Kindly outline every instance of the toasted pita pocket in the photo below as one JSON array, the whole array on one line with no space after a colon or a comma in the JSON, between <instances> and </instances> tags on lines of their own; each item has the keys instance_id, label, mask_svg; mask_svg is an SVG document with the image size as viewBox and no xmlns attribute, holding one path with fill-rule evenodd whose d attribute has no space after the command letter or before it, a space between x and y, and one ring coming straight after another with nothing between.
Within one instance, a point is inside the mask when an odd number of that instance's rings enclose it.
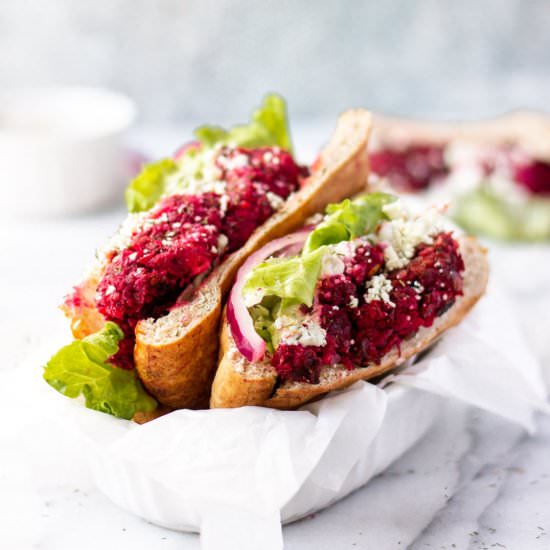
<instances>
[{"instance_id":1,"label":"toasted pita pocket","mask_svg":"<svg viewBox=\"0 0 550 550\"><path fill-rule=\"evenodd\" d=\"M169 314L158 319L143 320L136 326L136 344L134 356L137 371L146 388L164 405L174 408L199 408L208 406L211 384L217 365L219 341L219 324L224 299L240 266L250 254L268 242L284 235L303 225L310 216L323 210L328 203L340 201L365 189L367 185L368 167L367 143L371 125L371 115L365 110L350 110L341 115L331 141L322 152L306 185L286 202L285 206L254 232L244 247L228 258L219 268L215 270L200 288L191 302L173 309Z\"/></svg>"},{"instance_id":2,"label":"toasted pita pocket","mask_svg":"<svg viewBox=\"0 0 550 550\"><path fill-rule=\"evenodd\" d=\"M418 353L430 346L442 332L459 323L485 292L488 276L488 265L485 249L481 247L475 239L470 237L461 237L459 241L461 254L465 264L463 296L458 297L453 306L441 316L436 318L432 326L427 328L422 327L411 337L402 342L399 350L393 349L383 357L379 364L371 364L350 371L341 365L329 365L322 368L319 384L287 382L277 386L277 372L268 362L250 363L240 353L236 347L225 315L221 332L220 357L219 364L213 384L210 404L212 408L229 408L250 405L264 406L279 409L294 409L330 391L344 388L359 380L368 380L379 376L397 367Z\"/></svg>"}]
</instances>

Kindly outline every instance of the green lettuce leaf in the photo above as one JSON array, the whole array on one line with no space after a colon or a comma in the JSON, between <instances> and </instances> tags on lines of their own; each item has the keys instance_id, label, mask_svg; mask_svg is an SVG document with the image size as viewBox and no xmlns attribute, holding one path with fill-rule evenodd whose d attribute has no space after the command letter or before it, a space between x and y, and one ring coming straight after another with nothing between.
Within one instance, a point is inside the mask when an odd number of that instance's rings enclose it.
<instances>
[{"instance_id":1,"label":"green lettuce leaf","mask_svg":"<svg viewBox=\"0 0 550 550\"><path fill-rule=\"evenodd\" d=\"M256 266L249 276L243 288L243 295L261 288L264 295L277 297L283 300L285 305L300 304L312 305L314 291L321 268L322 258L327 251L325 246L309 253L290 258L276 258L270 259Z\"/></svg>"},{"instance_id":2,"label":"green lettuce leaf","mask_svg":"<svg viewBox=\"0 0 550 550\"><path fill-rule=\"evenodd\" d=\"M142 171L128 186L125 196L128 209L132 213L146 211L153 207L161 197L185 190L191 183L204 180L203 171L206 165L211 161L212 149L221 145L227 145L251 148L267 146L277 146L292 152L292 147L287 118L285 101L278 95L268 95L261 106L254 112L248 125L236 126L228 130L214 126L203 126L195 130L194 134L201 144L201 148L189 148L178 160L164 159L145 166Z\"/></svg>"},{"instance_id":3,"label":"green lettuce leaf","mask_svg":"<svg viewBox=\"0 0 550 550\"><path fill-rule=\"evenodd\" d=\"M353 239L372 232L385 217L382 207L396 200L395 196L379 192L374 192L357 198L353 200L347 199L337 204L332 204L327 207L325 218L308 237L304 247L304 254L319 248L319 247Z\"/></svg>"},{"instance_id":4,"label":"green lettuce leaf","mask_svg":"<svg viewBox=\"0 0 550 550\"><path fill-rule=\"evenodd\" d=\"M178 169L178 165L173 159L164 159L157 162L146 165L141 172L130 184L126 190L125 197L129 212L135 213L148 210L153 207L160 198L165 194L166 186L167 176L174 173Z\"/></svg>"},{"instance_id":5,"label":"green lettuce leaf","mask_svg":"<svg viewBox=\"0 0 550 550\"><path fill-rule=\"evenodd\" d=\"M265 296L260 303L253 306L248 310L254 322L254 327L257 333L266 341L268 350L272 353L278 344L279 338L278 332L274 327L274 323L281 310L282 299L272 296Z\"/></svg>"},{"instance_id":6,"label":"green lettuce leaf","mask_svg":"<svg viewBox=\"0 0 550 550\"><path fill-rule=\"evenodd\" d=\"M43 378L56 390L68 397L73 398L84 395L86 407L113 415L120 418L131 419L137 411L153 411L158 403L145 392L135 372L114 367L108 363L108 359L118 351L119 343L125 335L115 323L107 322L102 330L81 340L77 340L59 350L50 360L44 369Z\"/></svg>"},{"instance_id":7,"label":"green lettuce leaf","mask_svg":"<svg viewBox=\"0 0 550 550\"><path fill-rule=\"evenodd\" d=\"M457 223L470 233L510 241L537 241L550 239L550 200L540 199L529 200L522 204L512 203L488 185L482 183L479 187L458 197L452 212L452 216Z\"/></svg>"},{"instance_id":8,"label":"green lettuce leaf","mask_svg":"<svg viewBox=\"0 0 550 550\"><path fill-rule=\"evenodd\" d=\"M253 148L267 146L277 146L291 152L292 146L288 124L285 101L282 97L274 94L265 97L262 105L253 113L251 121L246 125L236 126L228 130L215 126L203 126L195 130L194 134L203 145L210 148L220 144Z\"/></svg>"}]
</instances>

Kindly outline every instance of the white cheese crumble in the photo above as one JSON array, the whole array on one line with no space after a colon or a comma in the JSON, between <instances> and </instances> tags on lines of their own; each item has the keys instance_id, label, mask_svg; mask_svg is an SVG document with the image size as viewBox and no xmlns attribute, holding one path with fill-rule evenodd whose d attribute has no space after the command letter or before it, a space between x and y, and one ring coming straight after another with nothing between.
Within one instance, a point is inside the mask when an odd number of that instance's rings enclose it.
<instances>
[{"instance_id":1,"label":"white cheese crumble","mask_svg":"<svg viewBox=\"0 0 550 550\"><path fill-rule=\"evenodd\" d=\"M282 315L276 319L274 326L280 333L280 343L290 345L315 346L326 346L326 332L317 322L310 318L298 318L290 317L286 315Z\"/></svg>"},{"instance_id":2,"label":"white cheese crumble","mask_svg":"<svg viewBox=\"0 0 550 550\"><path fill-rule=\"evenodd\" d=\"M216 164L216 158L219 153L219 148L215 148L209 151L205 151L200 159L192 159L182 163L177 170L166 178L166 195L179 194L200 194L208 192L213 192L222 195L226 192L226 185L222 179L222 172Z\"/></svg>"},{"instance_id":3,"label":"white cheese crumble","mask_svg":"<svg viewBox=\"0 0 550 550\"><path fill-rule=\"evenodd\" d=\"M243 301L246 307L249 308L261 302L264 296L265 292L264 288L257 288L253 290L248 290L247 292L242 294Z\"/></svg>"},{"instance_id":4,"label":"white cheese crumble","mask_svg":"<svg viewBox=\"0 0 550 550\"><path fill-rule=\"evenodd\" d=\"M217 246L218 252L222 252L226 247L229 241L227 236L224 234L220 234L217 239Z\"/></svg>"},{"instance_id":5,"label":"white cheese crumble","mask_svg":"<svg viewBox=\"0 0 550 550\"><path fill-rule=\"evenodd\" d=\"M247 166L249 165L249 159L247 155L241 153L231 157L227 157L223 155L218 156L218 160L219 164L223 166L225 169L230 170Z\"/></svg>"},{"instance_id":6,"label":"white cheese crumble","mask_svg":"<svg viewBox=\"0 0 550 550\"><path fill-rule=\"evenodd\" d=\"M229 204L229 196L226 194L222 194L220 197L220 213L223 218L226 214Z\"/></svg>"},{"instance_id":7,"label":"white cheese crumble","mask_svg":"<svg viewBox=\"0 0 550 550\"><path fill-rule=\"evenodd\" d=\"M208 182L215 182L220 180L222 176L222 172L215 162L215 157L218 151L214 150L210 153L207 153L206 159L207 161L202 169L202 180Z\"/></svg>"},{"instance_id":8,"label":"white cheese crumble","mask_svg":"<svg viewBox=\"0 0 550 550\"><path fill-rule=\"evenodd\" d=\"M343 274L345 269L345 265L344 262L338 254L328 252L323 256L322 261L322 265L320 274L320 278Z\"/></svg>"},{"instance_id":9,"label":"white cheese crumble","mask_svg":"<svg viewBox=\"0 0 550 550\"><path fill-rule=\"evenodd\" d=\"M272 209L275 211L279 210L285 204L285 200L283 198L276 194L272 192L266 192L266 197Z\"/></svg>"},{"instance_id":10,"label":"white cheese crumble","mask_svg":"<svg viewBox=\"0 0 550 550\"><path fill-rule=\"evenodd\" d=\"M109 285L105 292L105 296L108 296L114 293L116 289L113 285Z\"/></svg>"},{"instance_id":11,"label":"white cheese crumble","mask_svg":"<svg viewBox=\"0 0 550 550\"><path fill-rule=\"evenodd\" d=\"M441 232L441 216L438 210L432 207L419 214L412 214L406 206L398 200L383 207L384 212L391 219L382 224L377 237L378 241L386 244L384 251L385 263L388 270L398 269L407 265L414 255L416 247L421 243L432 244L434 236Z\"/></svg>"},{"instance_id":12,"label":"white cheese crumble","mask_svg":"<svg viewBox=\"0 0 550 550\"><path fill-rule=\"evenodd\" d=\"M342 241L334 245L331 245L331 251L336 254L342 258L351 257L355 254L356 249L363 243L363 239L356 239L352 241Z\"/></svg>"},{"instance_id":13,"label":"white cheese crumble","mask_svg":"<svg viewBox=\"0 0 550 550\"><path fill-rule=\"evenodd\" d=\"M390 298L390 293L393 289L391 281L382 274L373 276L370 280L367 281L366 286L367 292L364 297L366 302L369 303L376 300L380 300L394 307L395 305Z\"/></svg>"},{"instance_id":14,"label":"white cheese crumble","mask_svg":"<svg viewBox=\"0 0 550 550\"><path fill-rule=\"evenodd\" d=\"M139 213L130 213L119 227L116 232L102 248L98 249L97 254L97 258L100 263L106 262L106 257L112 252L119 252L129 246L132 235L143 227L146 221L147 212L143 212Z\"/></svg>"},{"instance_id":15,"label":"white cheese crumble","mask_svg":"<svg viewBox=\"0 0 550 550\"><path fill-rule=\"evenodd\" d=\"M357 297L352 295L349 299L348 306L353 309L358 307L359 302Z\"/></svg>"},{"instance_id":16,"label":"white cheese crumble","mask_svg":"<svg viewBox=\"0 0 550 550\"><path fill-rule=\"evenodd\" d=\"M308 218L306 220L304 225L308 226L311 225L317 225L323 221L324 217L321 213L317 213L315 214L314 214Z\"/></svg>"},{"instance_id":17,"label":"white cheese crumble","mask_svg":"<svg viewBox=\"0 0 550 550\"><path fill-rule=\"evenodd\" d=\"M172 188L178 190L177 193L187 195L196 195L210 192L215 193L220 195L224 195L226 191L226 182L218 180L221 174L212 174L212 177L208 179L186 178L182 178L181 173L176 173L172 176L168 176L174 180L166 185L168 189Z\"/></svg>"},{"instance_id":18,"label":"white cheese crumble","mask_svg":"<svg viewBox=\"0 0 550 550\"><path fill-rule=\"evenodd\" d=\"M424 292L424 288L422 284L418 281L416 280L414 281L413 281L411 285L413 289L416 293L420 295L421 294Z\"/></svg>"},{"instance_id":19,"label":"white cheese crumble","mask_svg":"<svg viewBox=\"0 0 550 550\"><path fill-rule=\"evenodd\" d=\"M383 206L382 209L383 211L390 220L394 220L402 218L409 218L411 214L409 208L401 200L397 200Z\"/></svg>"}]
</instances>

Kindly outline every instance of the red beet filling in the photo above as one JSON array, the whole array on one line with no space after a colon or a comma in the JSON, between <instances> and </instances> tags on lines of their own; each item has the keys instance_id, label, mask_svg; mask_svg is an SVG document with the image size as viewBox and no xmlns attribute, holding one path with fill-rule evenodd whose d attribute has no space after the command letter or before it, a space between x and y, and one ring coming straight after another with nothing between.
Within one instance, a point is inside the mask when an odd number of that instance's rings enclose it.
<instances>
[{"instance_id":1,"label":"red beet filling","mask_svg":"<svg viewBox=\"0 0 550 550\"><path fill-rule=\"evenodd\" d=\"M211 192L198 195L174 195L161 200L148 216L141 229L133 234L129 245L113 257L97 287L96 306L106 319L117 323L126 335L117 354L111 359L114 364L123 368L133 368L134 328L139 320L150 317L158 317L167 313L182 292L200 276L208 273L229 254L244 245L254 230L273 214L277 202L285 199L300 186L301 179L307 175L307 169L296 164L290 154L277 148L263 148L251 150L240 148L232 149L224 148L215 161L221 172L220 181L226 182L226 196Z\"/></svg>"},{"instance_id":2,"label":"red beet filling","mask_svg":"<svg viewBox=\"0 0 550 550\"><path fill-rule=\"evenodd\" d=\"M543 160L537 160L522 152L520 148L512 144L508 144L500 147L497 151L492 154L487 154L480 162L484 176L490 177L496 174L500 170L504 170L505 175L529 194L533 195L544 196L550 195L550 163Z\"/></svg>"},{"instance_id":3,"label":"red beet filling","mask_svg":"<svg viewBox=\"0 0 550 550\"><path fill-rule=\"evenodd\" d=\"M407 192L416 192L425 190L449 175L452 168L446 164L444 153L445 145L433 145L421 144L408 146L403 149L384 148L370 153L369 158L371 171L378 176L386 178L395 189ZM513 153L518 149L511 144L502 146L491 153L480 158L479 162L482 172L486 176L492 176L497 169L499 162L504 163L513 181L530 194L546 196L550 196L550 163L543 160L528 159L518 162Z\"/></svg>"},{"instance_id":4,"label":"red beet filling","mask_svg":"<svg viewBox=\"0 0 550 550\"><path fill-rule=\"evenodd\" d=\"M550 196L550 164L542 161L535 161L515 166L514 171L514 177L516 182L530 193L536 195L543 195Z\"/></svg>"},{"instance_id":5,"label":"red beet filling","mask_svg":"<svg viewBox=\"0 0 550 550\"><path fill-rule=\"evenodd\" d=\"M282 381L292 381L318 383L321 369L325 365L341 364L350 369L379 363L383 356L395 347L399 348L402 341L414 335L420 327L430 327L436 318L444 313L454 304L456 297L462 295L464 264L456 242L449 233L440 233L431 245L422 244L417 247L415 256L406 267L386 274L393 286L390 296L391 304L380 300L365 301L365 281L382 270L384 262L383 251L381 245L365 245L357 248L354 256L346 261L345 273L321 279L318 283L313 311L319 316L321 325L326 331L326 345L322 347L280 344L270 360Z\"/></svg>"},{"instance_id":6,"label":"red beet filling","mask_svg":"<svg viewBox=\"0 0 550 550\"><path fill-rule=\"evenodd\" d=\"M425 190L434 183L448 175L449 171L444 158L444 145L411 145L403 149L383 149L370 153L369 158L371 171L378 176L386 178L395 189L407 192L412 192Z\"/></svg>"}]
</instances>

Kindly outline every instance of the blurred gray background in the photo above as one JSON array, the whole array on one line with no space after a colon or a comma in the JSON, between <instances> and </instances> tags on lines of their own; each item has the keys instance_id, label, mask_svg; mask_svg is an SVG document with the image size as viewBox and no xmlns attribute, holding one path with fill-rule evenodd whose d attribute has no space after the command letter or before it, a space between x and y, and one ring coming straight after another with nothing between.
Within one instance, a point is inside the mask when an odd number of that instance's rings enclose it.
<instances>
[{"instance_id":1,"label":"blurred gray background","mask_svg":"<svg viewBox=\"0 0 550 550\"><path fill-rule=\"evenodd\" d=\"M99 84L126 92L139 102L142 124L191 123L209 121L228 122L243 117L267 90L279 91L289 100L292 116L298 119L325 119L350 106L363 106L391 113L464 118L494 114L520 106L547 108L550 95L550 2L546 0L381 0L377 1L333 0L300 1L296 0L0 0L0 87L5 88L51 84Z\"/></svg>"}]
</instances>

